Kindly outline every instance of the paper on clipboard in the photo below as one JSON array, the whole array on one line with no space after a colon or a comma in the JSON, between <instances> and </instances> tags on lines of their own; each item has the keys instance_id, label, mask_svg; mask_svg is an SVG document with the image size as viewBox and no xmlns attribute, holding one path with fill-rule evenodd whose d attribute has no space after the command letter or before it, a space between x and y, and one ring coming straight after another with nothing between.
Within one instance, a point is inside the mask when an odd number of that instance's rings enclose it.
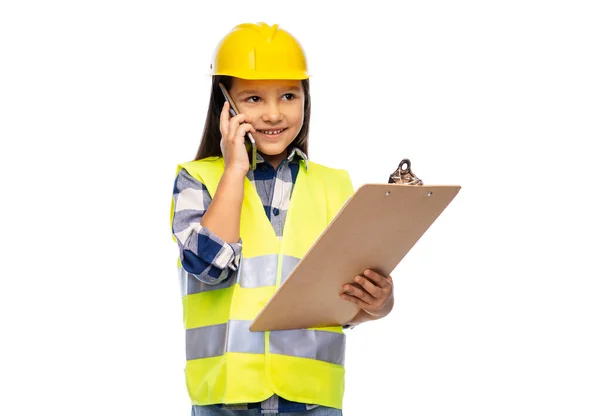
<instances>
[{"instance_id":1,"label":"paper on clipboard","mask_svg":"<svg viewBox=\"0 0 600 416\"><path fill-rule=\"evenodd\" d=\"M342 325L354 317L358 311L357 306L339 297L344 284L350 283L355 276L369 268L388 276L455 197L461 188L459 185L429 185L367 184L360 187L342 208L334 219L305 255L254 320L250 327L251 331L294 329Z\"/></svg>"}]
</instances>

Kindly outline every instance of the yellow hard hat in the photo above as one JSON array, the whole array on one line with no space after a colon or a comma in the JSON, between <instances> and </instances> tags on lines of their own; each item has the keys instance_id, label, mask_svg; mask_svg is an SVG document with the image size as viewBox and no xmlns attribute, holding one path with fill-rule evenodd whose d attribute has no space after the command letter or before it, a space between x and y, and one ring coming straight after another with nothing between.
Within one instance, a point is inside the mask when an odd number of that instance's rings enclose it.
<instances>
[{"instance_id":1,"label":"yellow hard hat","mask_svg":"<svg viewBox=\"0 0 600 416\"><path fill-rule=\"evenodd\" d=\"M226 75L246 79L258 80L265 79L287 79L300 80L309 78L305 55L300 43L289 33L275 25L270 26L263 22L256 24L245 23L237 26L221 40L216 49L211 67L211 75Z\"/></svg>"}]
</instances>

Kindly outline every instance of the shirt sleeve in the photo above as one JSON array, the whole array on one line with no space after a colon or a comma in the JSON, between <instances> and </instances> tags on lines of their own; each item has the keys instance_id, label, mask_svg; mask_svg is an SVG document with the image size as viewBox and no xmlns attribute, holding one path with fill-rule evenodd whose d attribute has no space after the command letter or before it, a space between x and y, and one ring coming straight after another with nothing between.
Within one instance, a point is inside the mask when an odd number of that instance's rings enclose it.
<instances>
[{"instance_id":1,"label":"shirt sleeve","mask_svg":"<svg viewBox=\"0 0 600 416\"><path fill-rule=\"evenodd\" d=\"M226 242L206 228L201 226L200 221L211 203L212 199L205 185L193 177L183 169L176 176L173 193L173 209L172 232L179 246L180 258L183 267L188 273L192 274L199 280L207 284L218 284L230 277L238 268L241 256L241 242L231 244Z\"/></svg>"}]
</instances>

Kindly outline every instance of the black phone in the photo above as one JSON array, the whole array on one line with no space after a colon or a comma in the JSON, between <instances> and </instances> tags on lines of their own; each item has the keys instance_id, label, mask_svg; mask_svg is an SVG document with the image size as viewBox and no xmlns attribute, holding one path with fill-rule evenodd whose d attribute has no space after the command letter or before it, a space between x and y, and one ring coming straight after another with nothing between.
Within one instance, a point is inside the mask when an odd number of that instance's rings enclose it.
<instances>
[{"instance_id":1,"label":"black phone","mask_svg":"<svg viewBox=\"0 0 600 416\"><path fill-rule=\"evenodd\" d=\"M252 134L248 132L245 136L245 145L248 155L250 167L251 171L256 169L256 164L257 152L255 139L253 138ZM230 108L229 112L232 117L238 115L239 112L233 100L225 87L222 83L219 83L219 86L224 96L226 101L230 103Z\"/></svg>"}]
</instances>

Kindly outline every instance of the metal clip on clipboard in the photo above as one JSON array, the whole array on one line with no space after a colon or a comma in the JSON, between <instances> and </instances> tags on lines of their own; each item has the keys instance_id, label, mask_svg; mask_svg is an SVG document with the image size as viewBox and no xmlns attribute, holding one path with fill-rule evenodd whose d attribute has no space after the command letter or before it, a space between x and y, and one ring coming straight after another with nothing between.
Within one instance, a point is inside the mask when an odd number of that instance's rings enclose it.
<instances>
[{"instance_id":1,"label":"metal clip on clipboard","mask_svg":"<svg viewBox=\"0 0 600 416\"><path fill-rule=\"evenodd\" d=\"M398 168L390 175L388 183L393 184L418 185L423 185L423 182L412 172L411 167L411 163L409 159L403 159L398 166Z\"/></svg>"}]
</instances>

